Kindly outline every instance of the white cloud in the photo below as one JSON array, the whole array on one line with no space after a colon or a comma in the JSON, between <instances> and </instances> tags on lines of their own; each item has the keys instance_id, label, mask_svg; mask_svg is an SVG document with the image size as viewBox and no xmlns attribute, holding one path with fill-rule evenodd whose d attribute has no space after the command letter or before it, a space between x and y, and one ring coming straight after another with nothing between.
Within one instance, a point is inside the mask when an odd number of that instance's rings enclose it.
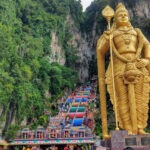
<instances>
[{"instance_id":1,"label":"white cloud","mask_svg":"<svg viewBox=\"0 0 150 150\"><path fill-rule=\"evenodd\" d=\"M86 8L90 5L93 0L81 0L81 3L83 7L83 11L85 11Z\"/></svg>"}]
</instances>

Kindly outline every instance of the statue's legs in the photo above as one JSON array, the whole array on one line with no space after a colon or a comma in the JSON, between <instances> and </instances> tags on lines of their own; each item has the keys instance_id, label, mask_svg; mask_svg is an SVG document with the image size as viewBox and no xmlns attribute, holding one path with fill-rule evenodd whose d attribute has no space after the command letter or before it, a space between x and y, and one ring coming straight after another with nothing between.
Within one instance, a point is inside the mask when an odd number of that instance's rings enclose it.
<instances>
[{"instance_id":1,"label":"statue's legs","mask_svg":"<svg viewBox=\"0 0 150 150\"><path fill-rule=\"evenodd\" d=\"M136 103L137 109L136 107L137 115L137 120L138 130L138 134L144 134L145 132L144 133L144 129L147 125L148 115L148 110L149 94L149 83L144 81L144 77L142 76L138 82L138 83L135 84L135 95Z\"/></svg>"},{"instance_id":2,"label":"statue's legs","mask_svg":"<svg viewBox=\"0 0 150 150\"><path fill-rule=\"evenodd\" d=\"M116 76L115 79L116 97L117 95L117 106L118 106L117 108L119 120L119 126L123 129L127 130L129 134L132 134L132 125L130 115L130 109L128 97L128 89L127 85L124 84L123 79L122 77L118 76Z\"/></svg>"}]
</instances>

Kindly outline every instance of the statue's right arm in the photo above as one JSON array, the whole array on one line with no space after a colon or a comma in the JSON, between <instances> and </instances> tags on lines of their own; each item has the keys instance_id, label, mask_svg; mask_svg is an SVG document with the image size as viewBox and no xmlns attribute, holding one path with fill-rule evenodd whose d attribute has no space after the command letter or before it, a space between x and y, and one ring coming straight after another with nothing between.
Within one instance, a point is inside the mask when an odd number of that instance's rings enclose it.
<instances>
[{"instance_id":1,"label":"statue's right arm","mask_svg":"<svg viewBox=\"0 0 150 150\"><path fill-rule=\"evenodd\" d=\"M105 76L105 55L109 48L109 37L104 33L98 40L96 49L97 55L97 60L98 70L98 74L99 80L104 80Z\"/></svg>"},{"instance_id":2,"label":"statue's right arm","mask_svg":"<svg viewBox=\"0 0 150 150\"><path fill-rule=\"evenodd\" d=\"M106 96L105 81L105 55L109 48L109 37L108 39L105 33L98 39L96 51L97 51L97 58L98 74L98 80L99 88L100 98L101 102L105 103L106 101Z\"/></svg>"}]
</instances>

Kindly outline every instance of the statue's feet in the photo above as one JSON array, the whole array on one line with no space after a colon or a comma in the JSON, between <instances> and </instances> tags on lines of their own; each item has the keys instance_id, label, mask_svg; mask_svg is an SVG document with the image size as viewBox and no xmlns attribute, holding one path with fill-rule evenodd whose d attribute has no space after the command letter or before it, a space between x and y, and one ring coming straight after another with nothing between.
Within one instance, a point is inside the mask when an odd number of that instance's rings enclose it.
<instances>
[{"instance_id":1,"label":"statue's feet","mask_svg":"<svg viewBox=\"0 0 150 150\"><path fill-rule=\"evenodd\" d=\"M144 129L138 129L138 134L149 134L145 132Z\"/></svg>"},{"instance_id":2,"label":"statue's feet","mask_svg":"<svg viewBox=\"0 0 150 150\"><path fill-rule=\"evenodd\" d=\"M128 135L132 135L133 134L131 130L128 130Z\"/></svg>"},{"instance_id":3,"label":"statue's feet","mask_svg":"<svg viewBox=\"0 0 150 150\"><path fill-rule=\"evenodd\" d=\"M110 135L106 134L102 137L105 139L111 138L110 137Z\"/></svg>"}]
</instances>

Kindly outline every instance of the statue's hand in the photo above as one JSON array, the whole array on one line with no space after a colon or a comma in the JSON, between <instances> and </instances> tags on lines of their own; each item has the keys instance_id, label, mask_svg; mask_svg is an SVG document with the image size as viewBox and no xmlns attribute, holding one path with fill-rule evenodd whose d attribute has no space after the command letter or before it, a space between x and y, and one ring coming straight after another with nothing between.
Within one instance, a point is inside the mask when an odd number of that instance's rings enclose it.
<instances>
[{"instance_id":1,"label":"statue's hand","mask_svg":"<svg viewBox=\"0 0 150 150\"><path fill-rule=\"evenodd\" d=\"M108 30L104 31L104 33L108 35L112 34L112 30Z\"/></svg>"},{"instance_id":2,"label":"statue's hand","mask_svg":"<svg viewBox=\"0 0 150 150\"><path fill-rule=\"evenodd\" d=\"M147 66L150 62L148 59L139 59L136 64L137 69L138 68L142 68Z\"/></svg>"},{"instance_id":3,"label":"statue's hand","mask_svg":"<svg viewBox=\"0 0 150 150\"><path fill-rule=\"evenodd\" d=\"M106 39L109 39L110 36L112 39L112 30L105 30L107 31L103 31L105 32L103 33Z\"/></svg>"}]
</instances>

